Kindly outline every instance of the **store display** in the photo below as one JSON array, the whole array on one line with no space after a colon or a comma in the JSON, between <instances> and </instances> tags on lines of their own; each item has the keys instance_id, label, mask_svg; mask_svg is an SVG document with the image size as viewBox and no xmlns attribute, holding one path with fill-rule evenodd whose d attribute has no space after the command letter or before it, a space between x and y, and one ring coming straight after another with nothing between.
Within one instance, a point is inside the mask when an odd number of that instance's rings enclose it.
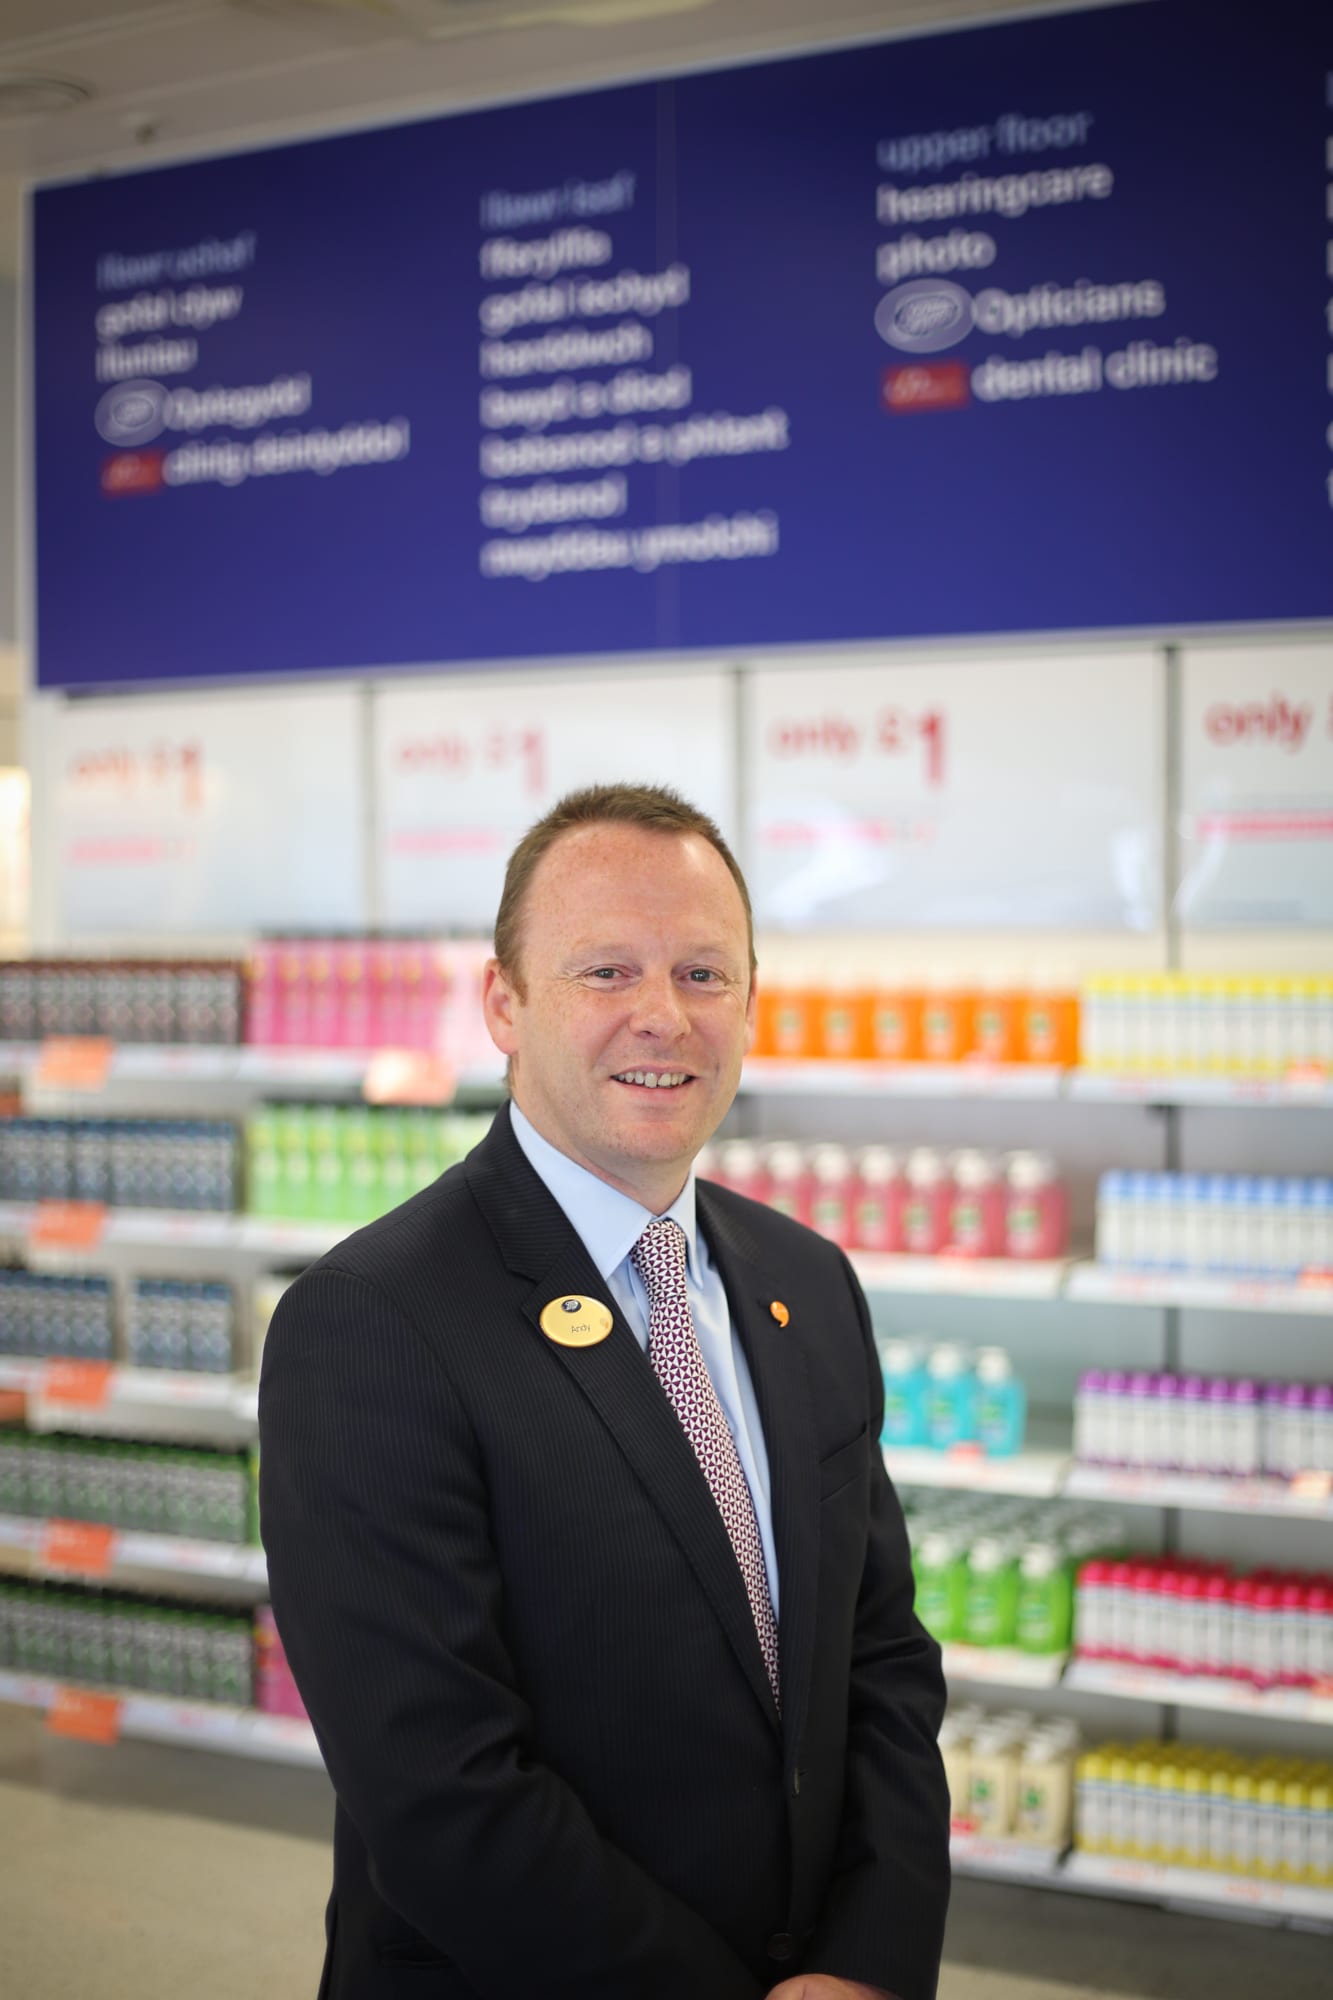
<instances>
[{"instance_id":1,"label":"store display","mask_svg":"<svg viewBox=\"0 0 1333 2000\"><path fill-rule=\"evenodd\" d=\"M250 1612L189 1606L163 1599L63 1583L15 1581L0 1577L0 1668L98 1686L250 1707L254 1687L252 1622Z\"/></svg>"},{"instance_id":2,"label":"store display","mask_svg":"<svg viewBox=\"0 0 1333 2000\"><path fill-rule=\"evenodd\" d=\"M755 1056L789 1059L948 1063L970 1061L1068 1066L1078 1059L1078 1002L1072 986L1049 980L1025 982L992 972L970 982L938 978L921 986L877 982L848 975L786 979L781 975L760 987Z\"/></svg>"},{"instance_id":3,"label":"store display","mask_svg":"<svg viewBox=\"0 0 1333 2000\"><path fill-rule=\"evenodd\" d=\"M1182 1674L1234 1679L1259 1689L1275 1687L1333 1689L1333 1575L1262 1568L1244 1575L1226 1564L1170 1557L1132 1556L1089 1562L1078 1571L1075 1605L1076 1650L1080 1657L1125 1662Z\"/></svg>"},{"instance_id":4,"label":"store display","mask_svg":"<svg viewBox=\"0 0 1333 2000\"><path fill-rule=\"evenodd\" d=\"M235 1126L222 1120L69 1120L19 1117L0 1120L0 1199L23 1203L45 1200L79 1200L109 1205L190 1210L231 1210L236 1206L237 1140Z\"/></svg>"},{"instance_id":5,"label":"store display","mask_svg":"<svg viewBox=\"0 0 1333 2000\"><path fill-rule=\"evenodd\" d=\"M105 1276L67 1276L0 1268L0 1355L40 1359L110 1360L113 1352L114 1328L112 1290Z\"/></svg>"},{"instance_id":6,"label":"store display","mask_svg":"<svg viewBox=\"0 0 1333 2000\"><path fill-rule=\"evenodd\" d=\"M307 1712L288 1663L271 1606L263 1605L256 1609L254 1623L255 1661L255 1707L262 1713L308 1720Z\"/></svg>"},{"instance_id":7,"label":"store display","mask_svg":"<svg viewBox=\"0 0 1333 2000\"><path fill-rule=\"evenodd\" d=\"M1099 1262L1122 1269L1207 1273L1237 1277L1296 1278L1308 1273L1333 1273L1333 1179L1222 1174L1111 1172L1103 1174L1098 1185L1096 1216L1096 1254Z\"/></svg>"},{"instance_id":8,"label":"store display","mask_svg":"<svg viewBox=\"0 0 1333 2000\"><path fill-rule=\"evenodd\" d=\"M1077 1726L1064 1718L1037 1719L1023 1712L991 1714L976 1706L948 1710L940 1729L939 1742L948 1785L953 1831L993 1839L1015 1839L1059 1853L1069 1845L1072 1828L1075 1763L1080 1740Z\"/></svg>"},{"instance_id":9,"label":"store display","mask_svg":"<svg viewBox=\"0 0 1333 2000\"><path fill-rule=\"evenodd\" d=\"M1026 1417L1026 1393L1004 1348L985 1347L972 1354L950 1342L927 1348L920 1342L892 1340L882 1344L880 1351L885 1397L882 1443L889 1448L927 1448L947 1451L966 1446L996 1458L1012 1456L1022 1449Z\"/></svg>"},{"instance_id":10,"label":"store display","mask_svg":"<svg viewBox=\"0 0 1333 2000\"><path fill-rule=\"evenodd\" d=\"M1072 1644L1075 1577L1080 1564L1093 1555L1118 1551L1126 1542L1120 1518L1096 1509L1080 1509L952 1493L906 1502L915 1576L917 1614L938 1641L981 1647L1013 1647L1037 1655L1065 1654Z\"/></svg>"},{"instance_id":11,"label":"store display","mask_svg":"<svg viewBox=\"0 0 1333 2000\"><path fill-rule=\"evenodd\" d=\"M459 1068L494 1059L480 1011L480 980L491 946L479 940L434 941L424 939L296 938L264 941L254 947L246 969L245 1041L258 1046L366 1050L388 1047L446 1052Z\"/></svg>"},{"instance_id":12,"label":"store display","mask_svg":"<svg viewBox=\"0 0 1333 2000\"><path fill-rule=\"evenodd\" d=\"M224 1283L169 1279L134 1279L127 1298L124 1353L128 1366L229 1374L235 1366L235 1306L231 1288Z\"/></svg>"},{"instance_id":13,"label":"store display","mask_svg":"<svg viewBox=\"0 0 1333 2000\"><path fill-rule=\"evenodd\" d=\"M1084 980L1081 994L1080 1061L1084 1067L1100 1071L1283 1077L1293 1072L1333 1070L1333 977L1266 973L1245 975L1103 974Z\"/></svg>"},{"instance_id":14,"label":"store display","mask_svg":"<svg viewBox=\"0 0 1333 2000\"><path fill-rule=\"evenodd\" d=\"M1277 1755L1245 1757L1231 1750L1198 1745L1148 1741L1132 1744L1106 1743L1084 1753L1076 1764L1074 1845L1081 1851L1232 1874L1333 1887L1333 1764Z\"/></svg>"},{"instance_id":15,"label":"store display","mask_svg":"<svg viewBox=\"0 0 1333 2000\"><path fill-rule=\"evenodd\" d=\"M234 1045L241 1037L241 966L231 960L15 960L0 965L0 1041L27 1042L53 1037L98 1036L123 1044Z\"/></svg>"},{"instance_id":16,"label":"store display","mask_svg":"<svg viewBox=\"0 0 1333 2000\"><path fill-rule=\"evenodd\" d=\"M1054 1162L1044 1153L1021 1151L1003 1155L966 1148L952 1154L930 1146L902 1150L874 1144L855 1151L829 1142L806 1146L787 1141L757 1142L737 1138L703 1150L696 1163L696 1172L809 1225L844 1247L873 1253L1055 1259L1068 1249L1068 1197Z\"/></svg>"},{"instance_id":17,"label":"store display","mask_svg":"<svg viewBox=\"0 0 1333 2000\"><path fill-rule=\"evenodd\" d=\"M0 1514L47 1520L57 1519L97 1523L131 1531L237 1544L258 1542L257 1519L252 1506L247 1453L122 1442L0 1429Z\"/></svg>"},{"instance_id":18,"label":"store display","mask_svg":"<svg viewBox=\"0 0 1333 2000\"><path fill-rule=\"evenodd\" d=\"M326 1105L285 1104L262 1107L246 1122L247 1194L249 1212L262 1216L364 1222L382 1214L427 1185L471 1151L489 1127L493 1115Z\"/></svg>"},{"instance_id":19,"label":"store display","mask_svg":"<svg viewBox=\"0 0 1333 2000\"><path fill-rule=\"evenodd\" d=\"M1259 1476L1290 1480L1312 1472L1333 1472L1333 1383L1265 1382L1252 1378L1094 1369L1080 1375L1074 1405L1074 1450L1080 1463L1247 1478Z\"/></svg>"}]
</instances>

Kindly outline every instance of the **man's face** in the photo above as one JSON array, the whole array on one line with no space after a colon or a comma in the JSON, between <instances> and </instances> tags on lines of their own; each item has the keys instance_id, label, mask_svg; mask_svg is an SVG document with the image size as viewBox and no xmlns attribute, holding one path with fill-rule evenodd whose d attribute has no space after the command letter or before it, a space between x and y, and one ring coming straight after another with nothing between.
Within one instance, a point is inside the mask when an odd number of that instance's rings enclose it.
<instances>
[{"instance_id":1,"label":"man's face","mask_svg":"<svg viewBox=\"0 0 1333 2000\"><path fill-rule=\"evenodd\" d=\"M537 865L523 904L520 992L493 960L487 972L487 1025L499 1049L513 1059L513 1098L545 1138L575 1160L659 1213L680 1193L692 1159L729 1109L755 1026L746 919L740 893L719 853L701 836L658 833L615 823L580 827L560 836Z\"/></svg>"}]
</instances>

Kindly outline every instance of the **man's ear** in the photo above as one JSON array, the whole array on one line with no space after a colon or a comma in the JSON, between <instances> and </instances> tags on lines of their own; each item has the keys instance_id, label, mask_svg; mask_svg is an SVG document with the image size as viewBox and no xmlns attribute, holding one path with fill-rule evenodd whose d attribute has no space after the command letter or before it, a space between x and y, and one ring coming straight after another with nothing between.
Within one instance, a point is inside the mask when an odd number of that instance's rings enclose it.
<instances>
[{"instance_id":1,"label":"man's ear","mask_svg":"<svg viewBox=\"0 0 1333 2000\"><path fill-rule=\"evenodd\" d=\"M516 1018L519 998L512 983L498 960L492 957L487 963L483 976L483 1012L487 1028L492 1040L502 1054L511 1057L517 1052L518 1043Z\"/></svg>"}]
</instances>

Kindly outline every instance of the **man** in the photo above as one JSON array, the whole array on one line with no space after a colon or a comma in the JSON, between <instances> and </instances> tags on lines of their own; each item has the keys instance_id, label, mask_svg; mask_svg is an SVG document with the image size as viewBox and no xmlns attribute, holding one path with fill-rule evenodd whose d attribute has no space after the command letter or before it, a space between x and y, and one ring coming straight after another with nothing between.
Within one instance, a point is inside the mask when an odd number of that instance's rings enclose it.
<instances>
[{"instance_id":1,"label":"man","mask_svg":"<svg viewBox=\"0 0 1333 2000\"><path fill-rule=\"evenodd\" d=\"M486 1023L509 1063L512 1101L468 1160L310 1269L285 1295L266 1342L261 1394L262 1516L276 1618L338 1795L323 2000L813 2000L933 2000L948 1893L948 1802L934 1737L945 1701L938 1651L915 1620L905 1527L877 1448L883 1395L866 1305L843 1253L795 1223L692 1176L692 1160L730 1107L754 1023L752 926L744 882L716 827L670 792L617 785L571 795L530 831L511 856L485 988Z\"/></svg>"}]
</instances>

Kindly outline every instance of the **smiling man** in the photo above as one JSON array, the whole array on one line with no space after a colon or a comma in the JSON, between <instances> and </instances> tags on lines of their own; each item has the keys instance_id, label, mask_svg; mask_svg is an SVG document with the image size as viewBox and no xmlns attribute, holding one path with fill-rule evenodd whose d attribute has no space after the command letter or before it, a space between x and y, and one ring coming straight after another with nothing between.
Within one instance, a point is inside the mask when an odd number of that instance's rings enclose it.
<instances>
[{"instance_id":1,"label":"smiling man","mask_svg":"<svg viewBox=\"0 0 1333 2000\"><path fill-rule=\"evenodd\" d=\"M787 1219L694 1177L693 1160L731 1105L755 1021L750 905L739 869L713 823L666 790L609 785L569 796L528 832L510 859L484 995L489 1032L509 1062L511 1101L468 1161L314 1266L284 1297L266 1343L260 1403L262 1520L276 1618L338 1795L323 2000L839 2000L933 2000L948 1896L948 1801L934 1739L945 1699L938 1651L915 1619L904 1523L877 1450L883 1396L866 1304L843 1253Z\"/></svg>"}]
</instances>

